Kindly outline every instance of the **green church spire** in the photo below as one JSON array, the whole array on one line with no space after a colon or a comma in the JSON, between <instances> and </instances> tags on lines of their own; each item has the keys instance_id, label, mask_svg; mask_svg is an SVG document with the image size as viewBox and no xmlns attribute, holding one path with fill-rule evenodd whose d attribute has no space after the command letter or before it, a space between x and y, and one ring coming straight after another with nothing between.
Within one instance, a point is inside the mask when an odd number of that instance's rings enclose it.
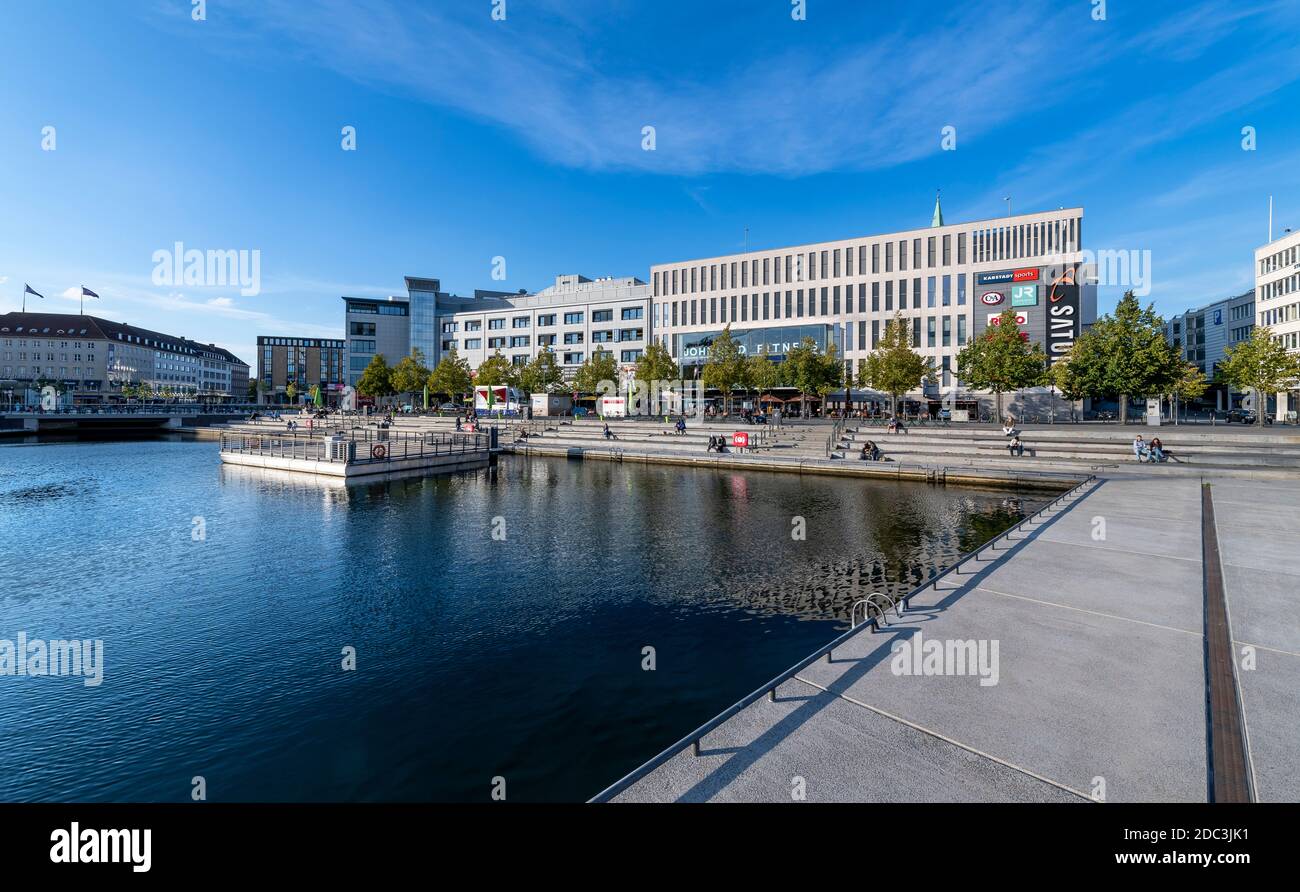
<instances>
[{"instance_id":1,"label":"green church spire","mask_svg":"<svg viewBox=\"0 0 1300 892\"><path fill-rule=\"evenodd\" d=\"M939 190L936 190L936 200L931 225L932 228L940 227L944 225L943 216L940 201Z\"/></svg>"}]
</instances>

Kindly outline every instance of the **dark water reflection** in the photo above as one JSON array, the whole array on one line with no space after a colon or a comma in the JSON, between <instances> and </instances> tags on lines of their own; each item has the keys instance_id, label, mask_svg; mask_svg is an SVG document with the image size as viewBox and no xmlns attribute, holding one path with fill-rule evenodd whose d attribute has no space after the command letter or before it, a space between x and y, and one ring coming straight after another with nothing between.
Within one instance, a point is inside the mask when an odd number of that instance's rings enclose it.
<instances>
[{"instance_id":1,"label":"dark water reflection","mask_svg":"<svg viewBox=\"0 0 1300 892\"><path fill-rule=\"evenodd\" d=\"M484 800L494 776L506 777L510 800L583 800L846 628L849 605L872 590L900 595L1039 506L1041 497L911 484L549 460L504 459L497 471L342 488L247 469L221 468L211 443L136 442L0 447L0 636L102 638L106 665L104 684L92 689L71 678L0 678L0 799L184 800L193 775L205 775L212 800ZM356 647L358 671L340 671L340 649ZM655 648L656 671L641 669L646 646ZM206 539L192 536L196 516L203 519ZM791 537L802 517L806 538Z\"/></svg>"}]
</instances>

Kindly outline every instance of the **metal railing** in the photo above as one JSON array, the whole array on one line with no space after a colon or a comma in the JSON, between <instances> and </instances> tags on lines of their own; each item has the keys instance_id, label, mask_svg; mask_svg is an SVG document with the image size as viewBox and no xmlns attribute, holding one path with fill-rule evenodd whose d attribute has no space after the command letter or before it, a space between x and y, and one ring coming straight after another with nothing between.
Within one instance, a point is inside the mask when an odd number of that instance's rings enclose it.
<instances>
[{"instance_id":1,"label":"metal railing","mask_svg":"<svg viewBox=\"0 0 1300 892\"><path fill-rule=\"evenodd\" d=\"M358 463L385 462L460 454L489 453L491 444L490 433L423 432L411 433L359 429L334 432L221 433L220 452L315 461Z\"/></svg>"},{"instance_id":2,"label":"metal railing","mask_svg":"<svg viewBox=\"0 0 1300 892\"><path fill-rule=\"evenodd\" d=\"M702 739L742 711L765 697L770 702L774 701L777 688L811 665L824 658L829 662L833 651L857 635L861 626L868 625L876 632L884 618L884 609L875 616L869 616L824 646L746 696L663 751L658 755L615 782L592 798L590 802L608 802L644 778L667 761L689 747L695 756L700 756ZM950 572L956 574L967 561L978 561L984 552L997 550L996 545L1055 508L1063 501L1072 504L1091 489L1097 477L1090 475L1012 527L970 552L960 555L949 567L917 586L894 602L894 611L901 617L912 599L943 580ZM873 595L864 600L874 607L880 608Z\"/></svg>"}]
</instances>

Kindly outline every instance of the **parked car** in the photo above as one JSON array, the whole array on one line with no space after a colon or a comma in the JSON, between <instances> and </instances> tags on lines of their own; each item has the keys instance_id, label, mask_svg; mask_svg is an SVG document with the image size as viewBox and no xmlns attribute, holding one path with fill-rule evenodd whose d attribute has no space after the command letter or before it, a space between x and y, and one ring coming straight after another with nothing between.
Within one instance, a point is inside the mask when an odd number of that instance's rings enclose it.
<instances>
[{"instance_id":1,"label":"parked car","mask_svg":"<svg viewBox=\"0 0 1300 892\"><path fill-rule=\"evenodd\" d=\"M1242 409L1231 409L1226 413L1225 420L1228 423L1238 422L1245 424L1253 424L1257 422L1255 411Z\"/></svg>"}]
</instances>

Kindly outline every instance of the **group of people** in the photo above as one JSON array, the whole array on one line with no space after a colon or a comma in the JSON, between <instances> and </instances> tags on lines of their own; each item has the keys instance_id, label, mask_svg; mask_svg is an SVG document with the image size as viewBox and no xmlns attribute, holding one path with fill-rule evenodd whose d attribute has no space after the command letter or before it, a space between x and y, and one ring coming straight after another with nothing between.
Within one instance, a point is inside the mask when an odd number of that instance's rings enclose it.
<instances>
[{"instance_id":1,"label":"group of people","mask_svg":"<svg viewBox=\"0 0 1300 892\"><path fill-rule=\"evenodd\" d=\"M719 435L710 435L707 451L721 453L727 451L726 437Z\"/></svg>"},{"instance_id":2,"label":"group of people","mask_svg":"<svg viewBox=\"0 0 1300 892\"><path fill-rule=\"evenodd\" d=\"M881 452L876 443L872 440L868 440L863 443L860 454L861 460L868 461L881 461Z\"/></svg>"},{"instance_id":3,"label":"group of people","mask_svg":"<svg viewBox=\"0 0 1300 892\"><path fill-rule=\"evenodd\" d=\"M612 431L607 422L603 426L603 437L607 440L617 440L618 438L616 434Z\"/></svg>"},{"instance_id":4,"label":"group of people","mask_svg":"<svg viewBox=\"0 0 1300 892\"><path fill-rule=\"evenodd\" d=\"M1149 462L1158 463L1166 461L1170 456L1166 451L1159 437L1153 437L1150 442L1144 441L1142 435L1138 434L1133 442L1133 452L1138 462Z\"/></svg>"}]
</instances>

